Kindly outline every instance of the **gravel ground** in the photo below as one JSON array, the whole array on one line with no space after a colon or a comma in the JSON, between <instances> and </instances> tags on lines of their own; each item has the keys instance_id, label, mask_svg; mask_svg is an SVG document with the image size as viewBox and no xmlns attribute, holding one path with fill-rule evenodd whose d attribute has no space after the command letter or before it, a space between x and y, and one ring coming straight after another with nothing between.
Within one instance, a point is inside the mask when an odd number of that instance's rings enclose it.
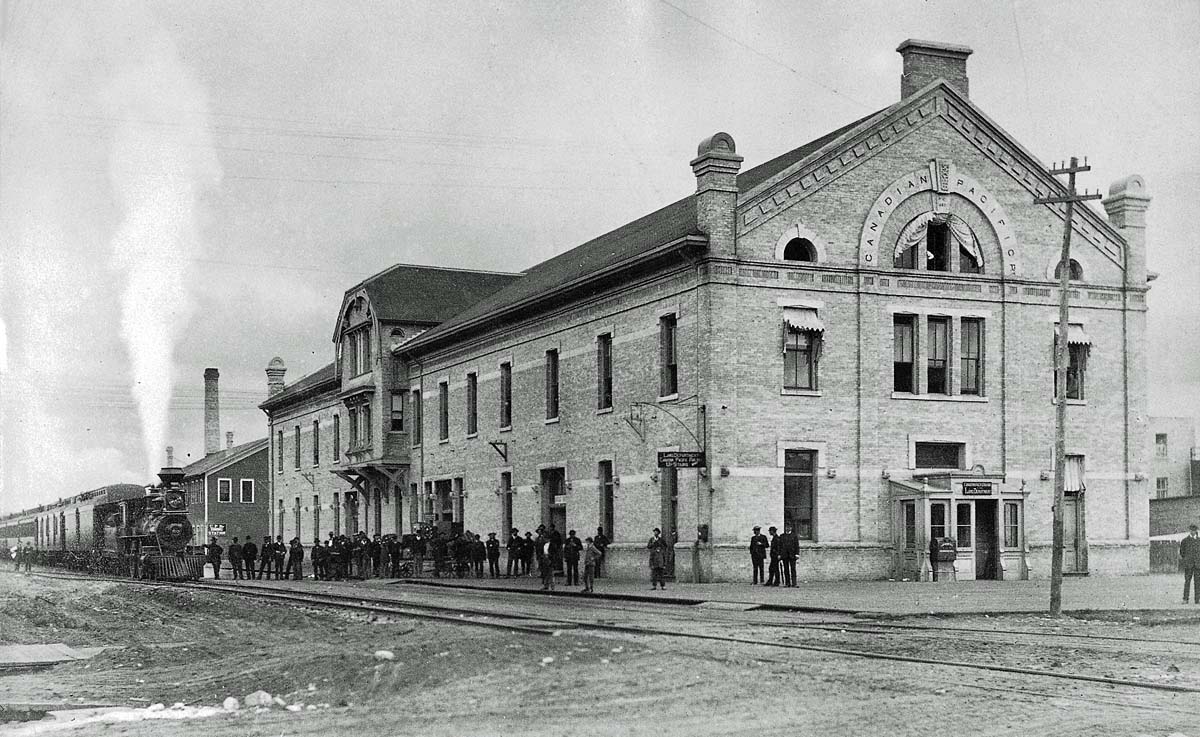
<instances>
[{"instance_id":1,"label":"gravel ground","mask_svg":"<svg viewBox=\"0 0 1200 737\"><path fill-rule=\"evenodd\" d=\"M220 594L19 576L0 573L0 643L64 642L73 646L114 646L96 659L16 674L0 674L0 703L106 703L143 708L131 711L78 712L75 721L29 721L0 725L0 735L101 734L214 737L221 735L560 735L925 735L950 731L960 735L1200 735L1200 695L1146 692L977 671L865 660L763 647L651 637L564 632L554 638L461 626L352 616L257 603ZM1099 616L1065 623L1030 617L955 619L953 625L1021 629L1068 626L1127 636L1197 639L1196 621L1115 621ZM217 713L226 696L242 697L258 689L280 696L286 706ZM1144 669L1163 667L1148 655L1128 664ZM390 661L374 657L383 648L394 654ZM938 624L924 616L903 623ZM144 709L155 702L167 705L160 712ZM180 701L196 709L169 708Z\"/></svg>"}]
</instances>

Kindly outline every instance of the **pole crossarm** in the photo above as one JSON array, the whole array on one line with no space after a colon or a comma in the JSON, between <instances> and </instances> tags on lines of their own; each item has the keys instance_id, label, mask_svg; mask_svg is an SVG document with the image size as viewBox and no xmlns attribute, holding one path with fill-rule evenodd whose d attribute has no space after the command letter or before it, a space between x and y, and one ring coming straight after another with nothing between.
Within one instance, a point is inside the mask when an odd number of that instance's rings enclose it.
<instances>
[{"instance_id":1,"label":"pole crossarm","mask_svg":"<svg viewBox=\"0 0 1200 737\"><path fill-rule=\"evenodd\" d=\"M1055 196L1035 199L1033 204L1049 204L1086 201L1087 200L1097 200L1102 198L1102 195L1098 193L1080 194L1060 196Z\"/></svg>"}]
</instances>

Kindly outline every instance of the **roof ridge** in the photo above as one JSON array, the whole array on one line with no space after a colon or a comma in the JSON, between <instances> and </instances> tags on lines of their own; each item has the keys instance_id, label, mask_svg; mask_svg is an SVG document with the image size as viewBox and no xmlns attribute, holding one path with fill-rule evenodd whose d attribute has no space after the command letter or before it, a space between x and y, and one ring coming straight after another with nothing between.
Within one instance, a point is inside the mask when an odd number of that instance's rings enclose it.
<instances>
[{"instance_id":1,"label":"roof ridge","mask_svg":"<svg viewBox=\"0 0 1200 737\"><path fill-rule=\"evenodd\" d=\"M345 291L346 295L370 282L385 276L400 268L405 268L462 273L472 273L505 276L523 276L525 272L512 272L470 268L415 264L400 262L392 265L363 279Z\"/></svg>"}]
</instances>

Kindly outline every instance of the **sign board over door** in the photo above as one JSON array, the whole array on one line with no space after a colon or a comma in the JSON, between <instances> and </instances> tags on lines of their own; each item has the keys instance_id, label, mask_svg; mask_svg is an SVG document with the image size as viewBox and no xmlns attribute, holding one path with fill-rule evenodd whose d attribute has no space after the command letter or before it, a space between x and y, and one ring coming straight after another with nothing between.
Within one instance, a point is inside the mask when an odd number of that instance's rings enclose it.
<instances>
[{"instance_id":1,"label":"sign board over door","mask_svg":"<svg viewBox=\"0 0 1200 737\"><path fill-rule=\"evenodd\" d=\"M990 496L993 492L993 484L988 482L963 482L961 486L961 492L963 496Z\"/></svg>"},{"instance_id":2,"label":"sign board over door","mask_svg":"<svg viewBox=\"0 0 1200 737\"><path fill-rule=\"evenodd\" d=\"M704 451L661 451L657 453L658 459L657 466L661 468L702 468L706 466Z\"/></svg>"}]
</instances>

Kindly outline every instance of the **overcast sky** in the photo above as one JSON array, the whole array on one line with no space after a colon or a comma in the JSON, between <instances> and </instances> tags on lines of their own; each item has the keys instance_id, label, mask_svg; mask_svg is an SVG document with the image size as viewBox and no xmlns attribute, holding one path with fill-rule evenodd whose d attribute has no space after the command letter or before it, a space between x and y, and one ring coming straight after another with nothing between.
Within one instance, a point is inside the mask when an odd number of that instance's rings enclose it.
<instances>
[{"instance_id":1,"label":"overcast sky","mask_svg":"<svg viewBox=\"0 0 1200 737\"><path fill-rule=\"evenodd\" d=\"M289 383L333 359L331 337L340 296L349 285L396 262L517 271L688 194L695 186L689 162L699 140L720 129L730 132L750 167L897 100L901 41L913 37L968 45L972 100L1044 163L1086 154L1094 168L1079 185L1100 190L1131 172L1144 175L1153 198L1148 216L1149 267L1160 273L1150 297L1151 413L1200 416L1200 270L1188 217L1200 195L1200 5L1196 2L961 2L766 2L634 0L624 3L86 2L82 0L6 0L0 20L0 386L2 409L0 510L10 511L112 482L149 482L171 444L183 464L203 456L202 373L209 365L221 369L222 427L242 442L264 436L265 365L276 354L286 360Z\"/></svg>"}]
</instances>

